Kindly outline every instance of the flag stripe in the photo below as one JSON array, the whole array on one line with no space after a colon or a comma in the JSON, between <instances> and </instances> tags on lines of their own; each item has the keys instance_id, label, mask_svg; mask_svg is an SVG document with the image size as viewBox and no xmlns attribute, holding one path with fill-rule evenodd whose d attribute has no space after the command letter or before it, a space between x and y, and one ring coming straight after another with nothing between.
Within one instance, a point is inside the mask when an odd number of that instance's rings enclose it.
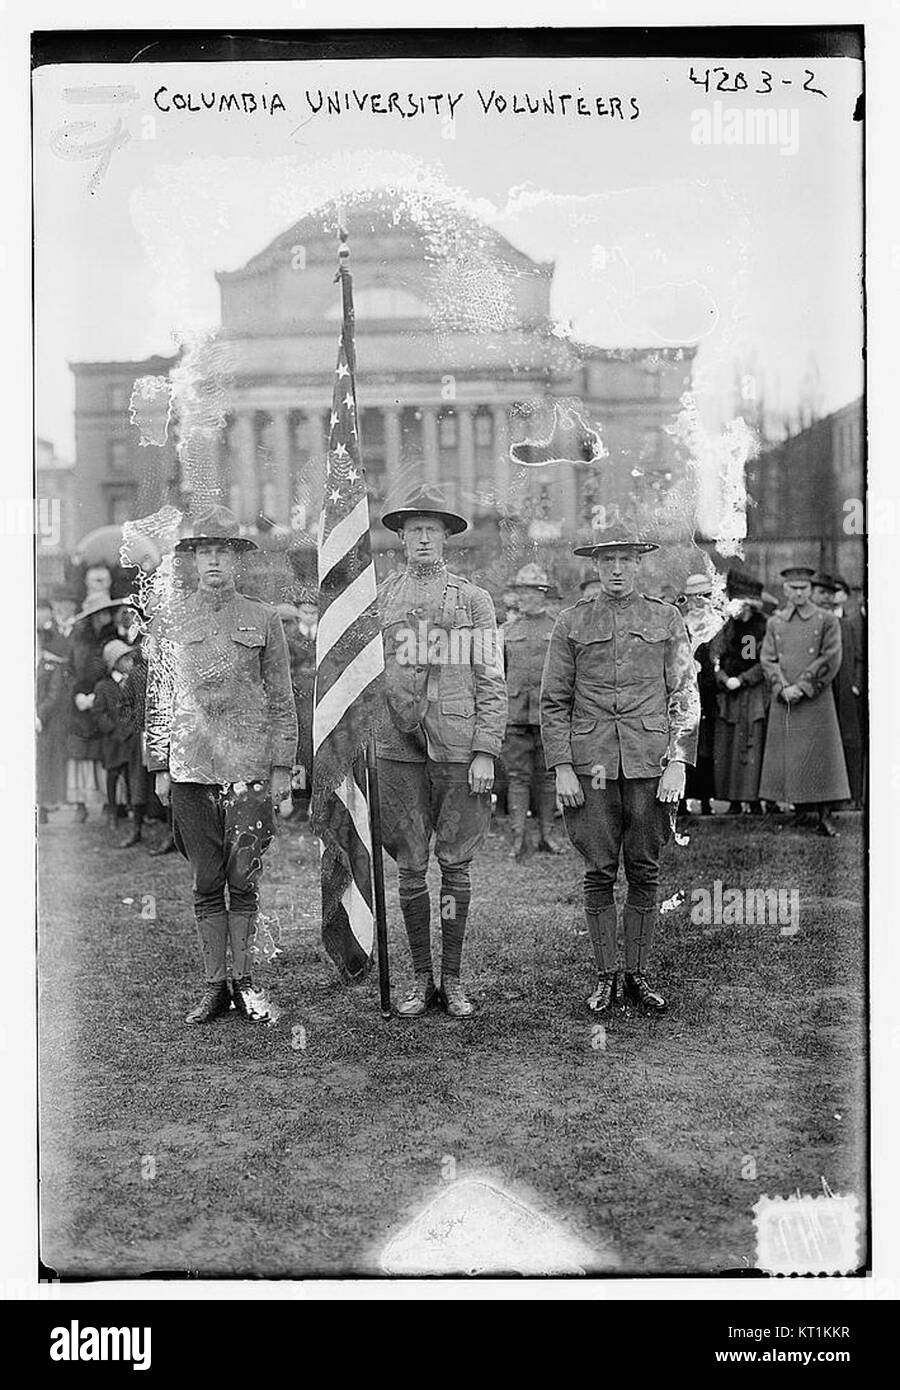
<instances>
[{"instance_id":1,"label":"flag stripe","mask_svg":"<svg viewBox=\"0 0 900 1390\"><path fill-rule=\"evenodd\" d=\"M320 615L316 636L316 650L317 664L321 665L330 651L356 619L376 601L377 595L373 566L369 566L341 592L337 594L331 604Z\"/></svg>"},{"instance_id":2,"label":"flag stripe","mask_svg":"<svg viewBox=\"0 0 900 1390\"><path fill-rule=\"evenodd\" d=\"M383 672L383 648L380 632L367 645L342 671L338 678L315 707L313 723L314 739L314 753L318 750L338 724L347 707Z\"/></svg>"},{"instance_id":3,"label":"flag stripe","mask_svg":"<svg viewBox=\"0 0 900 1390\"><path fill-rule=\"evenodd\" d=\"M342 518L322 540L318 560L318 571L320 584L347 551L351 550L363 536L368 536L369 525L368 502L367 496L363 495L352 511Z\"/></svg>"}]
</instances>

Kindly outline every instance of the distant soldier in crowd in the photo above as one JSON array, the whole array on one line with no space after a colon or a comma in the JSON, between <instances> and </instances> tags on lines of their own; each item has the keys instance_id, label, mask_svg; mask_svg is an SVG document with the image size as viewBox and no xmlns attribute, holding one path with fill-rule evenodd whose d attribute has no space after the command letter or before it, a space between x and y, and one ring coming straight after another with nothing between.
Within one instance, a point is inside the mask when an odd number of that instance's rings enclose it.
<instances>
[{"instance_id":1,"label":"distant soldier in crowd","mask_svg":"<svg viewBox=\"0 0 900 1390\"><path fill-rule=\"evenodd\" d=\"M514 584L520 611L514 622L504 624L502 634L508 701L508 719L502 757L508 780L507 804L512 834L511 857L520 862L527 855L527 818L531 803L532 785L537 784L539 850L555 854L563 853L563 847L555 838L553 821L556 804L555 776L545 768L540 731L540 697L541 679L554 619L548 610L547 599L551 586L546 573L536 564L527 564L519 570Z\"/></svg>"},{"instance_id":2,"label":"distant soldier in crowd","mask_svg":"<svg viewBox=\"0 0 900 1390\"><path fill-rule=\"evenodd\" d=\"M541 692L542 733L547 766L553 768L570 838L584 860L584 913L598 973L597 987L586 1003L593 1012L606 1012L618 997L617 918L613 892L622 853L628 887L623 919L625 946L624 995L657 1013L667 1008L665 998L647 980L656 923L659 864L685 784L685 769L695 758L700 710L695 666L684 621L675 606L634 591L641 556L659 547L638 539L634 527L619 522L605 532L603 540L573 552L594 558L603 592L561 612L553 629Z\"/></svg>"},{"instance_id":3,"label":"distant soldier in crowd","mask_svg":"<svg viewBox=\"0 0 900 1390\"><path fill-rule=\"evenodd\" d=\"M318 600L314 589L302 588L293 594L296 603L280 606L290 657L291 680L298 723L298 744L295 763L292 773L292 798L299 814L304 818L308 812L313 770L313 709L316 669L316 638L318 623Z\"/></svg>"},{"instance_id":4,"label":"distant soldier in crowd","mask_svg":"<svg viewBox=\"0 0 900 1390\"><path fill-rule=\"evenodd\" d=\"M706 574L696 573L688 577L678 604L690 639L697 671L700 700L700 722L695 766L687 768L685 798L699 801L701 815L712 815L711 799L715 796L714 764L714 749L717 688L710 651L710 640L705 636L710 627L712 588L710 579Z\"/></svg>"},{"instance_id":5,"label":"distant soldier in crowd","mask_svg":"<svg viewBox=\"0 0 900 1390\"><path fill-rule=\"evenodd\" d=\"M850 794L834 700L830 688L841 665L841 633L838 618L812 603L811 582L814 572L810 567L792 566L782 571L786 605L769 619L761 651L761 663L772 694L759 794L764 801L793 803L796 815L795 824L803 824L808 812L817 812L817 833L828 837L838 834L828 814L831 803L848 799Z\"/></svg>"},{"instance_id":6,"label":"distant soldier in crowd","mask_svg":"<svg viewBox=\"0 0 900 1390\"><path fill-rule=\"evenodd\" d=\"M729 814L740 814L746 801L752 814L760 814L759 787L768 715L768 690L761 663L761 651L767 621L762 611L762 583L748 576L732 571L727 578L727 596L733 605L740 605L709 645L718 693L714 747L715 797L729 802Z\"/></svg>"},{"instance_id":7,"label":"distant soldier in crowd","mask_svg":"<svg viewBox=\"0 0 900 1390\"><path fill-rule=\"evenodd\" d=\"M846 611L851 589L844 579L820 572L812 580L812 601L834 614L840 624L842 651L841 664L832 687L836 707L852 802L857 809L862 803L863 743L861 721L862 692L864 687L862 637L859 627Z\"/></svg>"},{"instance_id":8,"label":"distant soldier in crowd","mask_svg":"<svg viewBox=\"0 0 900 1390\"><path fill-rule=\"evenodd\" d=\"M160 610L153 619L147 715L148 765L156 774L156 793L165 805L171 797L175 843L192 868L195 916L206 982L200 1002L186 1017L190 1024L206 1024L233 1007L249 1021L272 1016L262 992L253 989L249 961L258 908L263 856L273 837L273 807L287 797L297 742L297 725L290 680L289 656L280 618L271 606L243 595L236 587L237 553L258 549L254 542L240 536L238 521L226 507L216 506L194 520L193 535L177 542L176 553L194 555L199 584L197 591ZM227 983L227 949L230 944L232 967L231 995Z\"/></svg>"},{"instance_id":9,"label":"distant soldier in crowd","mask_svg":"<svg viewBox=\"0 0 900 1390\"><path fill-rule=\"evenodd\" d=\"M400 903L411 951L415 985L397 1013L411 1019L442 1002L450 1017L465 1018L474 1012L460 981L463 943L471 896L470 865L489 828L495 759L500 752L508 709L493 603L487 591L449 570L443 555L447 538L467 530L466 518L448 510L439 494L422 487L403 506L384 515L381 523L400 536L407 563L404 571L386 580L379 596L384 637L387 716L377 738L383 844L398 866ZM440 992L435 985L432 965L430 900L426 879L432 838L441 873L440 911L442 948Z\"/></svg>"}]
</instances>

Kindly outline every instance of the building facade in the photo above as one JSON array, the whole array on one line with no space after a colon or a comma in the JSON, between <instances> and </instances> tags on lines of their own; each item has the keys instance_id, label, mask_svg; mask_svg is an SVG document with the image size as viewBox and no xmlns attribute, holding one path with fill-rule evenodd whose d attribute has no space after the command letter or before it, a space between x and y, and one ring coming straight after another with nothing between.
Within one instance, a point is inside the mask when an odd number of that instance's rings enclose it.
<instances>
[{"instance_id":1,"label":"building facade","mask_svg":"<svg viewBox=\"0 0 900 1390\"><path fill-rule=\"evenodd\" d=\"M861 397L780 442L764 446L757 458L748 466L747 491L754 503L748 510L748 538L746 549L748 564L775 580L780 569L792 561L811 564L830 573L839 573L854 586L863 587L865 575L865 537L850 520L859 514L847 505L866 498L865 430L863 401Z\"/></svg>"},{"instance_id":2,"label":"building facade","mask_svg":"<svg viewBox=\"0 0 900 1390\"><path fill-rule=\"evenodd\" d=\"M387 199L371 199L350 208L361 444L374 515L420 480L440 484L449 503L471 513L479 530L490 532L500 518L516 517L546 539L587 532L599 504L645 509L655 504L685 466L667 430L689 385L694 348L603 350L560 336L549 311L554 265L534 262L497 233L468 217L405 217ZM195 477L187 459L178 460L171 437L162 449L141 448L127 405L136 377L167 373L173 360L75 364L78 485L83 529L146 514L168 501L189 508L192 493L209 490L209 477L249 530L271 522L311 537L320 510L341 305L335 274L338 245L334 215L326 210L301 220L238 270L217 274L222 309L216 359L226 381L227 417ZM568 462L549 469L520 467L509 460L510 442L547 436L554 427ZM599 430L607 456L596 464L583 440L583 425ZM377 549L394 541L377 525L372 534Z\"/></svg>"}]
</instances>

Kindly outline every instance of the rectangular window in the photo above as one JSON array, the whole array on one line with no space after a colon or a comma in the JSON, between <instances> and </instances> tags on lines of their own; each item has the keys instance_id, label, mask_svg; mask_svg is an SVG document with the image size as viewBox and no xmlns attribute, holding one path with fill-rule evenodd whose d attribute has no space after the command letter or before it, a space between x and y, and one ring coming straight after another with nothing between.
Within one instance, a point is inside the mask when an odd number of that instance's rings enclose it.
<instances>
[{"instance_id":1,"label":"rectangular window","mask_svg":"<svg viewBox=\"0 0 900 1390\"><path fill-rule=\"evenodd\" d=\"M109 470L113 473L119 473L127 470L129 459L129 447L126 440L114 439L109 442L108 451Z\"/></svg>"},{"instance_id":2,"label":"rectangular window","mask_svg":"<svg viewBox=\"0 0 900 1390\"><path fill-rule=\"evenodd\" d=\"M442 449L452 449L457 447L458 437L458 423L455 413L449 412L440 415L438 424L439 428L439 444Z\"/></svg>"},{"instance_id":3,"label":"rectangular window","mask_svg":"<svg viewBox=\"0 0 900 1390\"><path fill-rule=\"evenodd\" d=\"M494 441L494 425L493 416L487 412L477 412L474 418L474 430L475 444L477 448L490 448Z\"/></svg>"}]
</instances>

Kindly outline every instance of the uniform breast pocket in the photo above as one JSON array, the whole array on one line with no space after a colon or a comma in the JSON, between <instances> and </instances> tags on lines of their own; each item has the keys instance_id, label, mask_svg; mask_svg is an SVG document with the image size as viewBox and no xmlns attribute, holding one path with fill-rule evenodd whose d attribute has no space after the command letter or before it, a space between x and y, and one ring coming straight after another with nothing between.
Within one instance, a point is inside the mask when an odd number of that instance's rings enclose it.
<instances>
[{"instance_id":1,"label":"uniform breast pocket","mask_svg":"<svg viewBox=\"0 0 900 1390\"><path fill-rule=\"evenodd\" d=\"M668 635L664 629L648 628L635 628L629 634L629 651L630 663L638 675L655 674L662 671L664 664L665 643Z\"/></svg>"},{"instance_id":2,"label":"uniform breast pocket","mask_svg":"<svg viewBox=\"0 0 900 1390\"><path fill-rule=\"evenodd\" d=\"M238 666L244 668L250 666L257 669L266 642L265 633L255 629L238 629L230 633Z\"/></svg>"},{"instance_id":3,"label":"uniform breast pocket","mask_svg":"<svg viewBox=\"0 0 900 1390\"><path fill-rule=\"evenodd\" d=\"M462 720L473 719L475 714L475 707L474 696L458 695L447 698L442 698L440 704L441 714L453 720Z\"/></svg>"}]
</instances>

